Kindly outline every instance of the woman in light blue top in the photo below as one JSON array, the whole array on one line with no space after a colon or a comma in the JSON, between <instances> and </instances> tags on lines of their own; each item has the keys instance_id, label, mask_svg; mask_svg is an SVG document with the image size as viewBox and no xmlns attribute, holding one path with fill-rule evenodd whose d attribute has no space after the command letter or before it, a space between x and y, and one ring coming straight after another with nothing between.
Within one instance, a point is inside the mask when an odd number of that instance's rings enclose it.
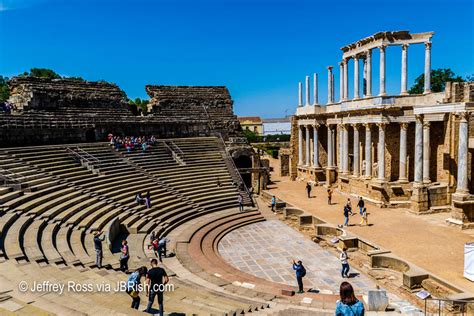
<instances>
[{"instance_id":1,"label":"woman in light blue top","mask_svg":"<svg viewBox=\"0 0 474 316\"><path fill-rule=\"evenodd\" d=\"M353 288L350 283L346 282L342 282L340 286L340 297L341 299L337 301L335 315L338 316L364 316L364 312L365 312L363 303L358 300L355 296Z\"/></svg>"}]
</instances>

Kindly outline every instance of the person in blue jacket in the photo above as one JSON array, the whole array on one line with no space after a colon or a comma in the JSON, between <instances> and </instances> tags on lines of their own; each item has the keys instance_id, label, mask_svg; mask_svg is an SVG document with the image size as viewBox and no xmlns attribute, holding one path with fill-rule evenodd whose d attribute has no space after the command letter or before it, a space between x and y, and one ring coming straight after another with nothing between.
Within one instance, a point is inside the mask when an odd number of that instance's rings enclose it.
<instances>
[{"instance_id":1,"label":"person in blue jacket","mask_svg":"<svg viewBox=\"0 0 474 316\"><path fill-rule=\"evenodd\" d=\"M298 293L304 293L303 282L303 276L304 278L306 274L306 270L304 266L303 265L301 260L297 262L294 259L293 262L293 270L297 271L296 272L296 277L298 285L299 290Z\"/></svg>"},{"instance_id":2,"label":"person in blue jacket","mask_svg":"<svg viewBox=\"0 0 474 316\"><path fill-rule=\"evenodd\" d=\"M336 306L335 316L364 316L365 311L363 303L358 300L355 296L353 288L350 283L346 282L342 282L340 286L340 300L337 301Z\"/></svg>"}]
</instances>

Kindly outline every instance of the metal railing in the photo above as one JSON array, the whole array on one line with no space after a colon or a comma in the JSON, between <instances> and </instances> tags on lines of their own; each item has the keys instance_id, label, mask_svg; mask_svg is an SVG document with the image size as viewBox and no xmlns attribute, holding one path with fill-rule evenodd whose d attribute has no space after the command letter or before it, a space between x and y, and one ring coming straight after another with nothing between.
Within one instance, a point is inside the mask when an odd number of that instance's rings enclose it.
<instances>
[{"instance_id":1,"label":"metal railing","mask_svg":"<svg viewBox=\"0 0 474 316\"><path fill-rule=\"evenodd\" d=\"M170 145L169 146L166 140L163 140L162 142L164 146L167 151L172 157L179 165L186 165L186 163L184 161L184 155L183 153L183 157L180 157L179 153L172 149ZM181 153L183 152L178 148ZM173 144L177 147L174 143Z\"/></svg>"},{"instance_id":2,"label":"metal railing","mask_svg":"<svg viewBox=\"0 0 474 316\"><path fill-rule=\"evenodd\" d=\"M22 180L22 179L26 178L24 176L20 176L15 173L11 171L6 169L0 168L0 178L4 184L8 186L8 185L21 186Z\"/></svg>"},{"instance_id":3,"label":"metal railing","mask_svg":"<svg viewBox=\"0 0 474 316\"><path fill-rule=\"evenodd\" d=\"M474 315L474 300L465 300L447 299L429 298L425 298L424 301L424 315L460 315Z\"/></svg>"},{"instance_id":4,"label":"metal railing","mask_svg":"<svg viewBox=\"0 0 474 316\"><path fill-rule=\"evenodd\" d=\"M101 163L99 159L86 151L79 147L67 147L67 151L70 153L80 161L84 166L93 171L99 172L99 168Z\"/></svg>"},{"instance_id":5,"label":"metal railing","mask_svg":"<svg viewBox=\"0 0 474 316\"><path fill-rule=\"evenodd\" d=\"M256 205L253 197L250 191L246 185L234 161L227 151L225 144L225 142L220 132L215 132L218 138L218 145L223 153L224 157L223 157L225 162L228 167L229 171L233 177L237 177L238 186L239 192L241 186L244 192L245 192L251 203L253 207L254 206Z\"/></svg>"}]
</instances>

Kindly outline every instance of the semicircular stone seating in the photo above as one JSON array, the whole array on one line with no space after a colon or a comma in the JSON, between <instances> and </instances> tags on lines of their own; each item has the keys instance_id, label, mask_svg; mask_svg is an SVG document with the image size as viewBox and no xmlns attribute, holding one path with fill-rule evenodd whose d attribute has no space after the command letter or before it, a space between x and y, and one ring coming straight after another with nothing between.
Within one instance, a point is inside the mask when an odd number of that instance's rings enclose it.
<instances>
[{"instance_id":1,"label":"semicircular stone seating","mask_svg":"<svg viewBox=\"0 0 474 316\"><path fill-rule=\"evenodd\" d=\"M116 245L125 237L129 243L131 256L130 269L148 264L151 254L147 247L148 235L151 231L170 238L177 257L165 259L165 266L169 271L176 290L165 295L165 310L195 315L233 315L251 312L266 315L278 315L280 310L291 311L286 304L299 303L279 296L280 288L274 284L262 282L228 266L217 253L217 243L225 233L243 225L264 220L257 210L241 213L237 209L237 188L233 185L234 179L224 160L226 155L215 137L202 137L167 140L180 150L181 161L175 159L163 141L159 141L144 154L138 149L129 154L122 148L118 152L105 143L96 143L9 148L0 150L0 170L9 176L11 186L0 186L0 291L4 300L9 299L24 312L38 315L51 313L72 315L141 314L130 309L130 297L122 292L102 293L98 285L108 284L114 286L128 277L118 271L118 251ZM20 280L30 283L46 281L66 284L70 282L94 284L95 291L82 295L69 290L61 294L51 290L42 293L20 292L18 286ZM104 241L103 269L96 268L93 233L100 230L113 239ZM135 194L150 191L152 203L151 208L135 203ZM255 289L247 289L231 284L237 278L243 282L256 283ZM118 222L120 227L119 235L109 233L111 227ZM200 277L196 279L190 274L180 275L188 269ZM205 287L195 280L204 280ZM147 300L142 299L142 311Z\"/></svg>"}]
</instances>

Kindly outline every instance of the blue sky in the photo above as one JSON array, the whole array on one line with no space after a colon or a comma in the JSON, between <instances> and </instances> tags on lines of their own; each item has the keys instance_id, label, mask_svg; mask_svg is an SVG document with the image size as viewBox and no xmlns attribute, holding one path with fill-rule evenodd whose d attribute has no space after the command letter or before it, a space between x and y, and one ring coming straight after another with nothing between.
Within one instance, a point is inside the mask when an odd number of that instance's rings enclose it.
<instances>
[{"instance_id":1,"label":"blue sky","mask_svg":"<svg viewBox=\"0 0 474 316\"><path fill-rule=\"evenodd\" d=\"M297 83L315 71L319 74L320 102L324 103L327 95L326 66L335 65L336 101L338 98L338 63L341 58L340 47L380 31L395 30L409 30L413 32L434 31L432 51L432 68L450 67L456 73L462 76L474 74L473 28L473 0L427 1L372 1L222 0L218 1L102 0L0 0L0 74L11 76L35 67L51 68L63 75L84 77L89 80L105 80L117 83L131 97L147 97L144 86L148 84L192 85L227 85L235 102L234 109L238 115L259 115L263 117L278 117L294 112L297 101ZM387 52L387 89L389 93L398 93L400 88L401 47L388 47ZM424 48L420 45L409 47L409 87L423 70ZM374 92L378 89L378 52L373 52ZM350 91L352 91L352 64L349 69Z\"/></svg>"}]
</instances>

